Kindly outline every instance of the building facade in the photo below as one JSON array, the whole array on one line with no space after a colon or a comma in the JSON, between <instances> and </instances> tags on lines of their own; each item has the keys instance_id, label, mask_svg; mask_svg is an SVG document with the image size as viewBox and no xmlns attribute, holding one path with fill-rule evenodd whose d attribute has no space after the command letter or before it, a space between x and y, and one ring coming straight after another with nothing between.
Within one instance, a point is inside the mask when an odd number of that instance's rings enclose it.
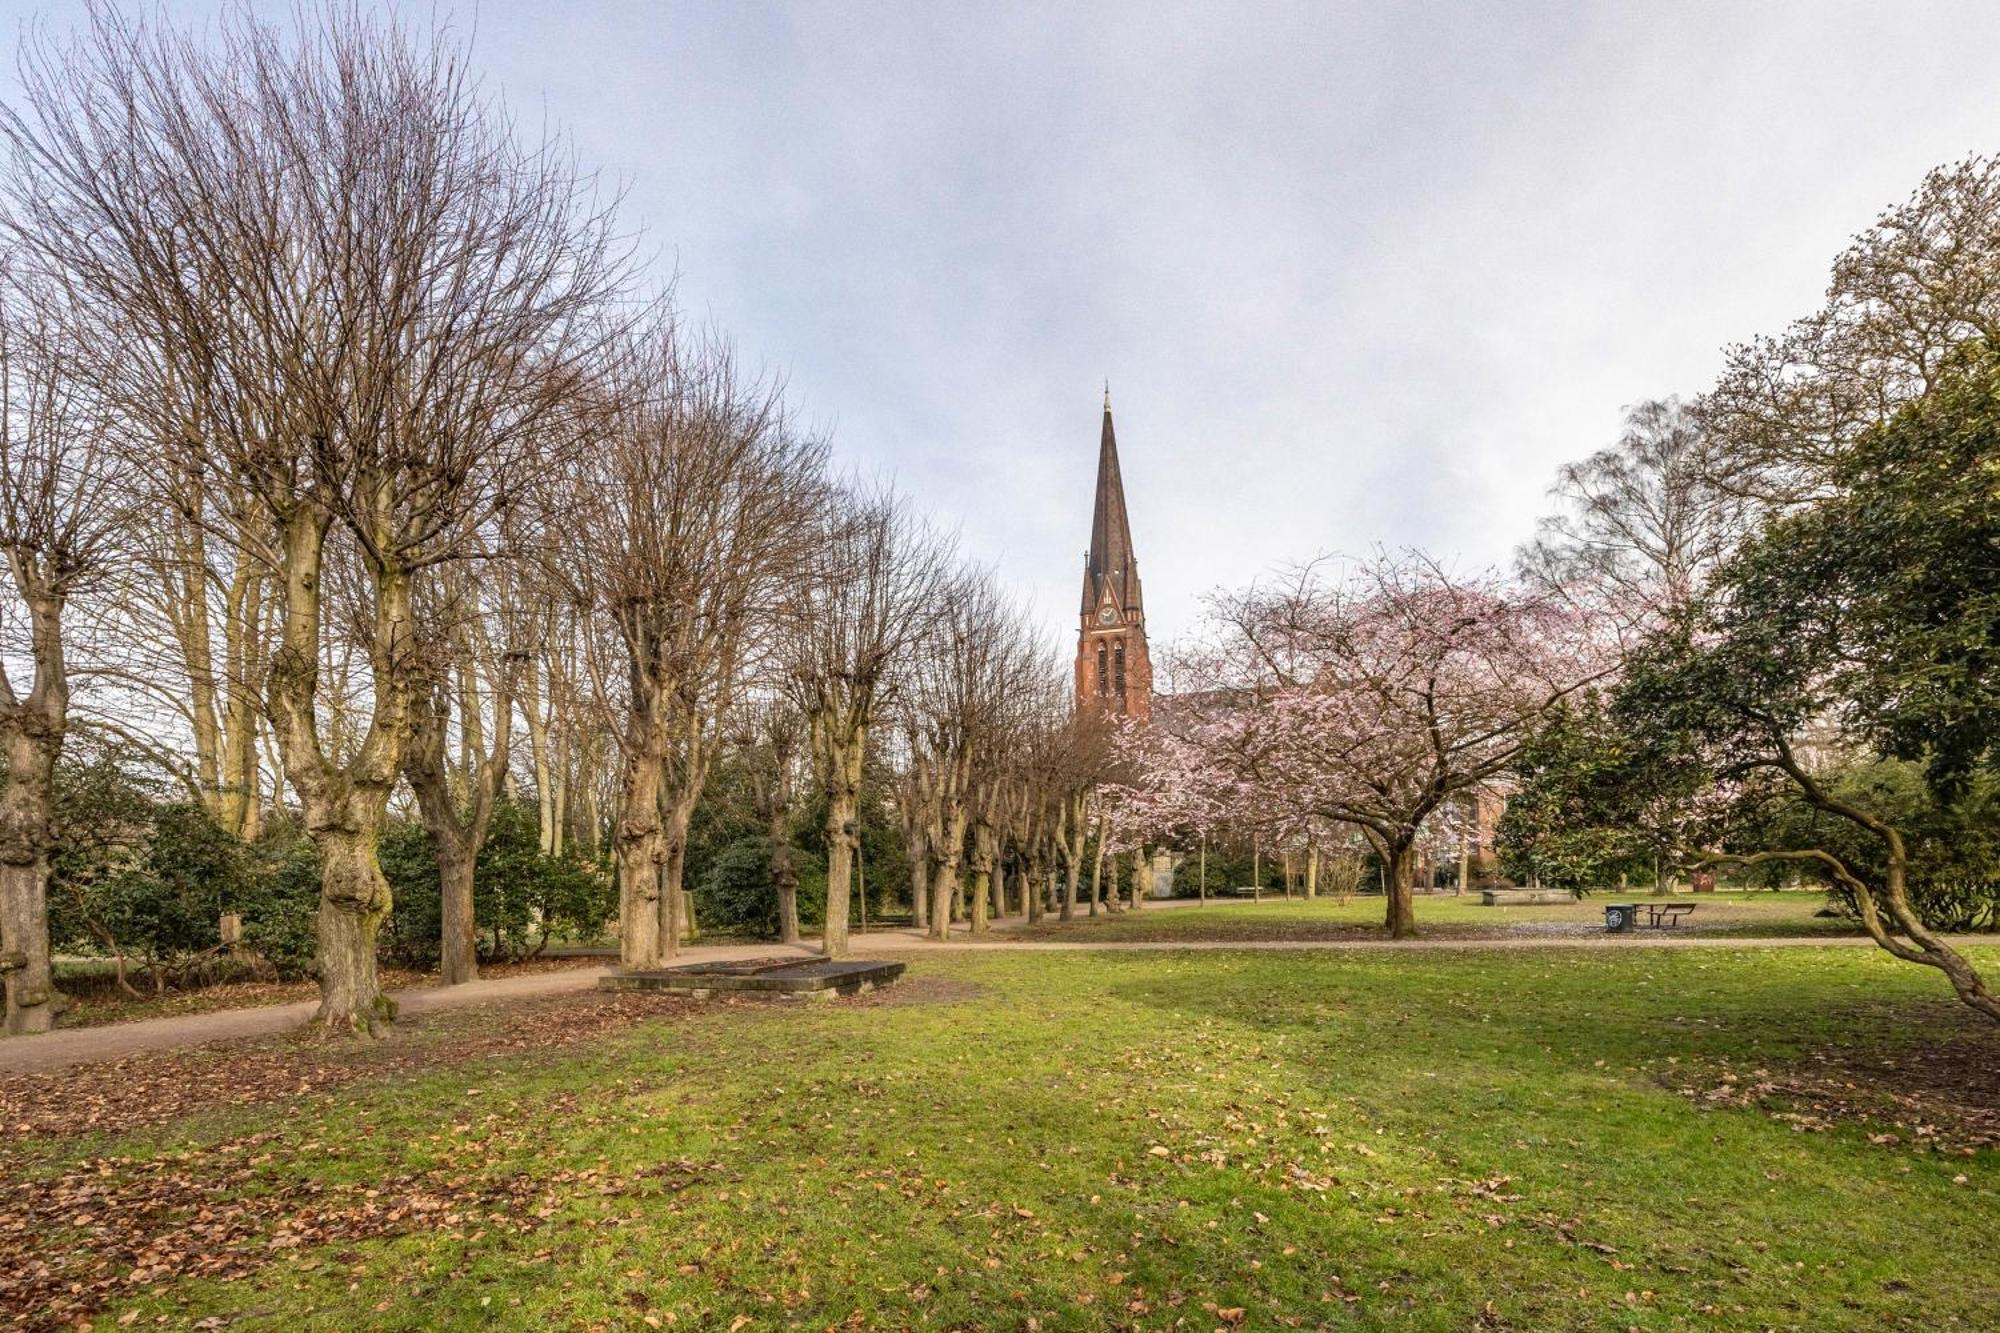
<instances>
[{"instance_id":1,"label":"building facade","mask_svg":"<svg viewBox=\"0 0 2000 1333\"><path fill-rule=\"evenodd\" d=\"M1093 710L1114 716L1146 720L1150 714L1152 678L1146 635L1142 592L1123 490L1108 389L1105 394L1090 543L1085 560L1075 672L1078 712Z\"/></svg>"}]
</instances>

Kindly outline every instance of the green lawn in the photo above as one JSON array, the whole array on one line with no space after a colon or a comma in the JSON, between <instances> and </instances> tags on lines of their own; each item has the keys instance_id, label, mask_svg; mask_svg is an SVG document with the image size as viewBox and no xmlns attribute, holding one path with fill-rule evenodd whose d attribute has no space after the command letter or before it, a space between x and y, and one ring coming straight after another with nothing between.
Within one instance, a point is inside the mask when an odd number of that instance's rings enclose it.
<instances>
[{"instance_id":1,"label":"green lawn","mask_svg":"<svg viewBox=\"0 0 2000 1333\"><path fill-rule=\"evenodd\" d=\"M242 1275L108 1282L97 1327L162 1324L241 1328L1062 1328L1365 1327L1565 1329L1991 1327L2000 1294L2000 1159L1983 1141L2000 1109L2000 1031L1949 1000L1938 977L1870 950L1725 948L1676 952L918 954L904 986L868 1001L812 1006L669 1006L553 1049L526 1034L608 1000L581 998L423 1019L387 1044L390 1069L275 1105L218 1108L116 1137L15 1136L6 1146L4 1216L60 1214L45 1244L57 1253L113 1246L137 1227ZM502 1039L453 1058L454 1022ZM2000 948L1973 955L2000 972Z\"/></svg>"},{"instance_id":2,"label":"green lawn","mask_svg":"<svg viewBox=\"0 0 2000 1333\"><path fill-rule=\"evenodd\" d=\"M1208 905L1148 904L1136 913L1077 917L1067 924L1050 920L1024 933L1025 938L1112 942L1204 940L1362 940L1381 937L1385 902L1379 896L1312 900L1266 896L1260 903L1244 899L1217 900ZM1645 895L1596 895L1578 902L1551 906L1482 906L1477 896L1446 895L1416 897L1415 910L1421 932L1434 938L1504 938L1512 936L1601 936L1606 901L1649 903L1660 901ZM1859 935L1859 925L1849 920L1815 916L1827 903L1819 892L1681 894L1671 901L1696 909L1673 932L1706 936Z\"/></svg>"}]
</instances>

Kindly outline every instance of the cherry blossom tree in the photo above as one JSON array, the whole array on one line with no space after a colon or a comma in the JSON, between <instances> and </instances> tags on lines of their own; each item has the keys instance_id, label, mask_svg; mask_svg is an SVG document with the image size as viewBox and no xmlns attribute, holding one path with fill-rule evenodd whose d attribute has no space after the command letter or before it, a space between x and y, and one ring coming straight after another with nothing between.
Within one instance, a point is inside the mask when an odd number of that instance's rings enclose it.
<instances>
[{"instance_id":1,"label":"cherry blossom tree","mask_svg":"<svg viewBox=\"0 0 2000 1333\"><path fill-rule=\"evenodd\" d=\"M1493 575L1459 576L1423 555L1380 556L1330 578L1322 562L1300 567L1282 582L1219 595L1211 602L1212 640L1196 657L1208 686L1189 697L1179 722L1127 743L1138 774L1116 794L1122 827L1244 825L1297 830L1345 824L1361 830L1386 865L1386 926L1395 938L1414 935L1413 878L1420 836L1427 822L1463 792L1504 772L1539 719L1572 693L1607 674L1615 658L1599 623L1567 599L1508 584Z\"/></svg>"}]
</instances>

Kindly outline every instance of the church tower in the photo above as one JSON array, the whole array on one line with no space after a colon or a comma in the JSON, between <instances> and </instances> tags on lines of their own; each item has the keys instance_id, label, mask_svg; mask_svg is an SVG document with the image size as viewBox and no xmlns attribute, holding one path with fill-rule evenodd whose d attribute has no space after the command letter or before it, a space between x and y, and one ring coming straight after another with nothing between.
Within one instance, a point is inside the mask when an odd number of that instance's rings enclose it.
<instances>
[{"instance_id":1,"label":"church tower","mask_svg":"<svg viewBox=\"0 0 2000 1333\"><path fill-rule=\"evenodd\" d=\"M1105 395L1090 547L1085 560L1075 677L1079 712L1096 709L1118 716L1146 720L1150 712L1151 676L1140 582L1125 504L1107 385Z\"/></svg>"}]
</instances>

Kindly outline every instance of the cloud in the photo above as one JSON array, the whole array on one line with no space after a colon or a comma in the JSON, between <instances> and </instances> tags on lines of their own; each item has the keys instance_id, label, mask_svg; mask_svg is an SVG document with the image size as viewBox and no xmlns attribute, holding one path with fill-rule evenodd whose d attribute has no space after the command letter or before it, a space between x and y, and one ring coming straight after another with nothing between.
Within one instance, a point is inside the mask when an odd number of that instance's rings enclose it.
<instances>
[{"instance_id":1,"label":"cloud","mask_svg":"<svg viewBox=\"0 0 2000 1333\"><path fill-rule=\"evenodd\" d=\"M1719 348L1809 310L1839 245L1937 162L1991 146L2000 91L2000 9L1982 5L1455 6L683 4L486 0L476 8L476 60L517 108L570 126L581 154L621 180L688 304L786 374L807 415L834 424L842 458L899 480L1066 631L1088 525L1100 379L1111 377L1132 518L1156 637L1187 629L1204 591L1317 552L1421 543L1471 564L1502 562L1530 529L1553 467L1612 439L1623 405L1647 395L1698 392L1719 367ZM52 28L75 22L80 3L41 5Z\"/></svg>"}]
</instances>

